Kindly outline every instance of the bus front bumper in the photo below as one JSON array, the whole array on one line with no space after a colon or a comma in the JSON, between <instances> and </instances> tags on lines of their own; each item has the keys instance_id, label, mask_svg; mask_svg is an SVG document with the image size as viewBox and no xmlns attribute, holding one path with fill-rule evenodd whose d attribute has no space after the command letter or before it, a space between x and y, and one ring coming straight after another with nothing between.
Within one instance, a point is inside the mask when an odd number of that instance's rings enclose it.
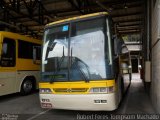
<instances>
[{"instance_id":1,"label":"bus front bumper","mask_svg":"<svg viewBox=\"0 0 160 120\"><path fill-rule=\"evenodd\" d=\"M53 94L40 94L40 100L42 109L43 108L50 108L59 109L76 110L81 110L98 111L110 111L115 110L118 106L115 93L110 93L112 94L81 94L71 95L65 94L67 95Z\"/></svg>"}]
</instances>

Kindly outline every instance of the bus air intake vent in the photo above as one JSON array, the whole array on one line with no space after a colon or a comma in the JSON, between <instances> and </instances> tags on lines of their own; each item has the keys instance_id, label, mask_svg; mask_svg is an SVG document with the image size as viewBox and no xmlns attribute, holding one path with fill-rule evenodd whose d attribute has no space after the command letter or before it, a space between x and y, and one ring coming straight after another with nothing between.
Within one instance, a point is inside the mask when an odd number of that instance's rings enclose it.
<instances>
[{"instance_id":1,"label":"bus air intake vent","mask_svg":"<svg viewBox=\"0 0 160 120\"><path fill-rule=\"evenodd\" d=\"M55 88L57 89L52 89L57 93L73 93L76 92L74 93L81 92L87 92L88 89L86 88Z\"/></svg>"}]
</instances>

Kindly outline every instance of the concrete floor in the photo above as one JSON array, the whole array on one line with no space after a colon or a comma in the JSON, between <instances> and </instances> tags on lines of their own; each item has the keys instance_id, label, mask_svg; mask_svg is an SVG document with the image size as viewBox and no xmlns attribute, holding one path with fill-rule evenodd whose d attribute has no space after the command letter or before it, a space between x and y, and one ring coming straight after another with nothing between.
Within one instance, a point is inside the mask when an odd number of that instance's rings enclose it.
<instances>
[{"instance_id":1,"label":"concrete floor","mask_svg":"<svg viewBox=\"0 0 160 120\"><path fill-rule=\"evenodd\" d=\"M155 112L153 108L152 107L148 94L146 93L145 92L143 84L139 77L139 74L133 74L133 79L130 87L122 102L117 110L110 112L101 112L81 111L76 111L62 110L42 109L40 106L39 97L37 92L33 94L26 96L19 96L18 94L14 94L0 97L0 120L7 116L12 117L18 118L18 120L45 120L43 119L52 120L75 120L80 119L79 116L83 116L83 114L86 118L87 116L94 119L109 119L108 117L112 115L123 114L155 114Z\"/></svg>"},{"instance_id":2,"label":"concrete floor","mask_svg":"<svg viewBox=\"0 0 160 120\"><path fill-rule=\"evenodd\" d=\"M154 114L155 112L155 111L152 106L151 101L148 95L145 91L144 86L139 74L134 73L132 76L132 80L131 85L123 101L121 106L120 106L122 110L121 112L125 114L125 113L128 114Z\"/></svg>"}]
</instances>

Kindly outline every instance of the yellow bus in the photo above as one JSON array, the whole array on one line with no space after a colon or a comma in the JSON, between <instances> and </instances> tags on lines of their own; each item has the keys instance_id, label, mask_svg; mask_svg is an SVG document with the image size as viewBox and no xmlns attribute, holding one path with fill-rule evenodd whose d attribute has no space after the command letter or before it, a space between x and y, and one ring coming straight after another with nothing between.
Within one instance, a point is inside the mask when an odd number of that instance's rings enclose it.
<instances>
[{"instance_id":1,"label":"yellow bus","mask_svg":"<svg viewBox=\"0 0 160 120\"><path fill-rule=\"evenodd\" d=\"M41 80L39 84L40 92L40 97L41 107L44 108L65 109L72 110L81 110L110 111L115 110L118 106L122 98L124 92L129 85L131 80L131 70L130 57L129 53L127 49L121 40L117 37L113 35L111 31L112 23L111 19L106 12L100 12L67 19L54 22L49 24L45 27L43 47L42 57L42 61Z\"/></svg>"},{"instance_id":2,"label":"yellow bus","mask_svg":"<svg viewBox=\"0 0 160 120\"><path fill-rule=\"evenodd\" d=\"M24 36L25 35L20 35L16 33L8 32L4 31L0 31L0 96L9 94L19 92L22 94L28 94L32 92L32 90L38 87L38 81L40 78L40 64L38 64L38 62L40 63L41 62L37 60L36 63L33 61L33 47L36 46L41 46L41 41L39 40ZM41 56L40 58L41 53L40 54L40 48L39 51L36 55L37 59L38 59L40 60Z\"/></svg>"}]
</instances>

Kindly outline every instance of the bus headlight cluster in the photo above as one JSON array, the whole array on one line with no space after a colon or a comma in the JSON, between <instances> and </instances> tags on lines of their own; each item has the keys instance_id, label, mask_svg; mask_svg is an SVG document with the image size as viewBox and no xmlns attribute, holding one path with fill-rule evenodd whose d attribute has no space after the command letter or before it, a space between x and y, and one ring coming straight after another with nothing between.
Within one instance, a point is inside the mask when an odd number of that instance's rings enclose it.
<instances>
[{"instance_id":1,"label":"bus headlight cluster","mask_svg":"<svg viewBox=\"0 0 160 120\"><path fill-rule=\"evenodd\" d=\"M40 94L48 94L52 93L51 89L47 88L40 88L39 90Z\"/></svg>"},{"instance_id":2,"label":"bus headlight cluster","mask_svg":"<svg viewBox=\"0 0 160 120\"><path fill-rule=\"evenodd\" d=\"M114 91L114 86L109 86L111 87L95 87L91 88L89 92L92 93L113 93Z\"/></svg>"}]
</instances>

